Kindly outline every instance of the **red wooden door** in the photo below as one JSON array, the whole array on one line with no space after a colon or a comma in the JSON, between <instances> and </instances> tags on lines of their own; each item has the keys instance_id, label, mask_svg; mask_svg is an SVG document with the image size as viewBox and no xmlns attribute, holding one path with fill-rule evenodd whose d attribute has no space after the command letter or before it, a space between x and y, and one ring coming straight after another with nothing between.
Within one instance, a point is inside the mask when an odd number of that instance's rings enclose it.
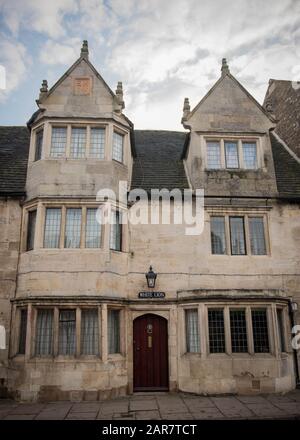
<instances>
[{"instance_id":1,"label":"red wooden door","mask_svg":"<svg viewBox=\"0 0 300 440\"><path fill-rule=\"evenodd\" d=\"M147 314L135 319L133 325L133 343L134 357L133 361L134 383L134 391L164 391L168 390L168 345L167 320L157 315Z\"/></svg>"}]
</instances>

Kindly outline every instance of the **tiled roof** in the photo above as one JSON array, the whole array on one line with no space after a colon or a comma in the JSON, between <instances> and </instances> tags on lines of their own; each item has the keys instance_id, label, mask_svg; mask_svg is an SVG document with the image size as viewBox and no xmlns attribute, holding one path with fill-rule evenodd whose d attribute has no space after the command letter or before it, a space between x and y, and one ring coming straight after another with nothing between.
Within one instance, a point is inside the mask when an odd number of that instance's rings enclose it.
<instances>
[{"instance_id":1,"label":"tiled roof","mask_svg":"<svg viewBox=\"0 0 300 440\"><path fill-rule=\"evenodd\" d=\"M277 121L275 131L297 155L300 158L300 84L285 80L277 80L271 79L269 82L269 86L265 97L264 104L265 109L269 105L270 105Z\"/></svg>"},{"instance_id":2,"label":"tiled roof","mask_svg":"<svg viewBox=\"0 0 300 440\"><path fill-rule=\"evenodd\" d=\"M27 127L19 126L4 126L0 128L0 195L16 195L25 193L25 187L28 155L30 134Z\"/></svg>"},{"instance_id":3,"label":"tiled roof","mask_svg":"<svg viewBox=\"0 0 300 440\"><path fill-rule=\"evenodd\" d=\"M132 182L132 188L141 188L148 191L152 188L160 189L164 188L171 189L177 188L181 189L188 188L188 184L181 156L183 152L187 134L183 132L144 130L134 130L137 156L134 160ZM24 194L26 177L30 133L26 127L12 127L0 127L0 195L19 195ZM271 133L271 140L279 197L300 198L300 165L279 140Z\"/></svg>"},{"instance_id":4,"label":"tiled roof","mask_svg":"<svg viewBox=\"0 0 300 440\"><path fill-rule=\"evenodd\" d=\"M186 136L185 132L167 131L143 130L135 130L135 140L136 156L133 167L132 188L141 188L148 191L152 188L162 189L163 188L171 189L178 188L180 189L189 188L183 164L181 157Z\"/></svg>"},{"instance_id":5,"label":"tiled roof","mask_svg":"<svg viewBox=\"0 0 300 440\"><path fill-rule=\"evenodd\" d=\"M271 139L272 148L277 184L278 191L280 197L300 198L300 165L279 140L271 133L270 135Z\"/></svg>"}]
</instances>

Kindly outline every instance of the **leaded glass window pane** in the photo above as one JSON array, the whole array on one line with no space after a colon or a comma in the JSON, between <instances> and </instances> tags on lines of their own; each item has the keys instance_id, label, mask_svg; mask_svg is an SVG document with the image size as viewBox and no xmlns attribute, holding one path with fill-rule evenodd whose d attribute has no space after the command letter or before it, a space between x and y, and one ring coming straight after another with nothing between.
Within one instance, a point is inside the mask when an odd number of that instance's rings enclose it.
<instances>
[{"instance_id":1,"label":"leaded glass window pane","mask_svg":"<svg viewBox=\"0 0 300 440\"><path fill-rule=\"evenodd\" d=\"M244 218L242 217L231 217L229 218L230 222L230 226L231 244L231 249L232 255L245 255L246 253L245 237L244 224Z\"/></svg>"},{"instance_id":2,"label":"leaded glass window pane","mask_svg":"<svg viewBox=\"0 0 300 440\"><path fill-rule=\"evenodd\" d=\"M257 167L257 148L256 143L243 142L242 147L243 145L243 155L244 167L248 169L256 169Z\"/></svg>"},{"instance_id":3,"label":"leaded glass window pane","mask_svg":"<svg viewBox=\"0 0 300 440\"><path fill-rule=\"evenodd\" d=\"M121 251L122 247L122 231L121 216L121 212L117 211L113 211L111 212L110 239L110 247L112 250Z\"/></svg>"},{"instance_id":4,"label":"leaded glass window pane","mask_svg":"<svg viewBox=\"0 0 300 440\"><path fill-rule=\"evenodd\" d=\"M36 210L34 210L28 212L28 216L27 235L27 245L26 247L27 251L33 250L34 248L35 227L36 223Z\"/></svg>"},{"instance_id":5,"label":"leaded glass window pane","mask_svg":"<svg viewBox=\"0 0 300 440\"><path fill-rule=\"evenodd\" d=\"M251 253L254 255L266 255L266 246L264 228L264 219L261 217L249 217L249 228L251 248Z\"/></svg>"},{"instance_id":6,"label":"leaded glass window pane","mask_svg":"<svg viewBox=\"0 0 300 440\"><path fill-rule=\"evenodd\" d=\"M46 211L45 223L44 240L44 248L58 248L59 246L60 235L61 219L61 208L47 208Z\"/></svg>"},{"instance_id":7,"label":"leaded glass window pane","mask_svg":"<svg viewBox=\"0 0 300 440\"><path fill-rule=\"evenodd\" d=\"M230 142L226 141L224 142L225 148L225 149L226 168L238 168L239 166L238 153L238 146L237 142Z\"/></svg>"},{"instance_id":8,"label":"leaded glass window pane","mask_svg":"<svg viewBox=\"0 0 300 440\"><path fill-rule=\"evenodd\" d=\"M51 142L50 155L53 157L61 157L65 155L66 144L67 138L67 128L65 127L52 127L52 135Z\"/></svg>"},{"instance_id":9,"label":"leaded glass window pane","mask_svg":"<svg viewBox=\"0 0 300 440\"><path fill-rule=\"evenodd\" d=\"M220 143L218 142L214 142L211 141L207 142L207 167L210 169L220 169L221 167L221 156Z\"/></svg>"},{"instance_id":10,"label":"leaded glass window pane","mask_svg":"<svg viewBox=\"0 0 300 440\"><path fill-rule=\"evenodd\" d=\"M21 309L20 312L20 319L19 338L19 346L18 353L21 354L25 354L26 347L26 343L27 323L27 308L25 309Z\"/></svg>"},{"instance_id":11,"label":"leaded glass window pane","mask_svg":"<svg viewBox=\"0 0 300 440\"><path fill-rule=\"evenodd\" d=\"M266 309L259 309L255 310L252 310L252 326L253 330L254 352L257 353L268 353L270 350L269 344L268 327L267 313Z\"/></svg>"},{"instance_id":12,"label":"leaded glass window pane","mask_svg":"<svg viewBox=\"0 0 300 440\"><path fill-rule=\"evenodd\" d=\"M99 355L99 336L98 313L98 309L82 309L81 314L81 354L86 355Z\"/></svg>"},{"instance_id":13,"label":"leaded glass window pane","mask_svg":"<svg viewBox=\"0 0 300 440\"><path fill-rule=\"evenodd\" d=\"M108 353L111 354L116 353L120 353L120 311L118 310L109 310L108 313Z\"/></svg>"},{"instance_id":14,"label":"leaded glass window pane","mask_svg":"<svg viewBox=\"0 0 300 440\"><path fill-rule=\"evenodd\" d=\"M81 208L68 208L66 212L65 238L65 248L80 248L81 226Z\"/></svg>"},{"instance_id":15,"label":"leaded glass window pane","mask_svg":"<svg viewBox=\"0 0 300 440\"><path fill-rule=\"evenodd\" d=\"M97 220L97 214L98 208L87 208L86 219L86 234L85 241L86 239L86 244L85 244L87 248L99 248L101 245L101 226Z\"/></svg>"},{"instance_id":16,"label":"leaded glass window pane","mask_svg":"<svg viewBox=\"0 0 300 440\"><path fill-rule=\"evenodd\" d=\"M200 352L199 336L198 315L198 310L196 309L185 310L186 326L186 344L187 352L196 352L194 353Z\"/></svg>"},{"instance_id":17,"label":"leaded glass window pane","mask_svg":"<svg viewBox=\"0 0 300 440\"><path fill-rule=\"evenodd\" d=\"M210 220L211 228L211 242L212 254L222 254L222 255L226 253L226 247L225 226L225 218L221 216L220 217L214 216L212 216Z\"/></svg>"},{"instance_id":18,"label":"leaded glass window pane","mask_svg":"<svg viewBox=\"0 0 300 440\"><path fill-rule=\"evenodd\" d=\"M104 159L105 138L105 129L103 128L91 128L90 147L90 157L94 158L103 159Z\"/></svg>"},{"instance_id":19,"label":"leaded glass window pane","mask_svg":"<svg viewBox=\"0 0 300 440\"><path fill-rule=\"evenodd\" d=\"M48 356L53 354L53 309L40 309L37 311L36 334L35 352L37 356Z\"/></svg>"},{"instance_id":20,"label":"leaded glass window pane","mask_svg":"<svg viewBox=\"0 0 300 440\"><path fill-rule=\"evenodd\" d=\"M123 144L124 136L116 132L114 132L113 135L113 141L112 158L120 162L123 162Z\"/></svg>"},{"instance_id":21,"label":"leaded glass window pane","mask_svg":"<svg viewBox=\"0 0 300 440\"><path fill-rule=\"evenodd\" d=\"M76 311L63 309L59 311L59 336L58 351L60 355L76 355Z\"/></svg>"},{"instance_id":22,"label":"leaded glass window pane","mask_svg":"<svg viewBox=\"0 0 300 440\"><path fill-rule=\"evenodd\" d=\"M248 352L247 332L246 323L246 315L245 310L230 310L230 321L231 335L232 353L241 353Z\"/></svg>"},{"instance_id":23,"label":"leaded glass window pane","mask_svg":"<svg viewBox=\"0 0 300 440\"><path fill-rule=\"evenodd\" d=\"M84 158L85 156L86 144L86 130L85 126L84 128L73 127L72 130L71 136L71 140L70 157L75 158Z\"/></svg>"},{"instance_id":24,"label":"leaded glass window pane","mask_svg":"<svg viewBox=\"0 0 300 440\"><path fill-rule=\"evenodd\" d=\"M224 320L224 316L223 309L208 309L208 314L209 336L209 345L211 353L225 353L225 335Z\"/></svg>"},{"instance_id":25,"label":"leaded glass window pane","mask_svg":"<svg viewBox=\"0 0 300 440\"><path fill-rule=\"evenodd\" d=\"M43 130L39 130L36 134L35 141L35 161L40 160L41 158L42 151L43 135Z\"/></svg>"}]
</instances>

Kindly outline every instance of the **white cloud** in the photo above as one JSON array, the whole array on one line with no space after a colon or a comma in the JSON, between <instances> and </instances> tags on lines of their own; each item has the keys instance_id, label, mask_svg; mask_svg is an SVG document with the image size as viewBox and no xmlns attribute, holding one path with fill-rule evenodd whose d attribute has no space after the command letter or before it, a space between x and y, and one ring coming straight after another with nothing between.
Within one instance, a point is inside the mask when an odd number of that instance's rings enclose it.
<instances>
[{"instance_id":1,"label":"white cloud","mask_svg":"<svg viewBox=\"0 0 300 440\"><path fill-rule=\"evenodd\" d=\"M227 56L231 71L258 100L262 101L270 77L289 79L300 62L300 2L296 0L273 0L271 4L263 0L241 0L234 2L230 0L175 0L168 2L160 0L53 0L46 2L31 0L0 0L0 10L6 25L17 39L20 30L39 32L46 41L41 47L39 58L53 77L57 65L70 64L79 56L80 40L88 38L92 60L99 68L108 83L123 80L125 93L126 111L137 126L160 128L180 128L179 122L182 109L182 98L189 95L191 103L195 105L219 77L221 59Z\"/></svg>"},{"instance_id":2,"label":"white cloud","mask_svg":"<svg viewBox=\"0 0 300 440\"><path fill-rule=\"evenodd\" d=\"M65 15L68 14L77 12L77 4L76 0L51 0L47 1L27 0L0 0L0 10L5 23L14 36L17 36L20 29L24 29L39 32L53 38L57 38L66 34L66 29L63 22Z\"/></svg>"},{"instance_id":3,"label":"white cloud","mask_svg":"<svg viewBox=\"0 0 300 440\"><path fill-rule=\"evenodd\" d=\"M58 65L56 64L64 65L73 64L79 56L80 52L81 40L78 38L74 38L65 40L63 45L52 40L48 40L42 47L40 53L40 59L44 64L53 65Z\"/></svg>"},{"instance_id":4,"label":"white cloud","mask_svg":"<svg viewBox=\"0 0 300 440\"><path fill-rule=\"evenodd\" d=\"M1 64L4 66L6 73L6 90L0 90L0 101L2 102L6 101L10 93L16 90L20 85L26 78L27 67L30 62L30 58L27 53L25 47L20 43L16 43L8 40L2 39L0 42Z\"/></svg>"}]
</instances>

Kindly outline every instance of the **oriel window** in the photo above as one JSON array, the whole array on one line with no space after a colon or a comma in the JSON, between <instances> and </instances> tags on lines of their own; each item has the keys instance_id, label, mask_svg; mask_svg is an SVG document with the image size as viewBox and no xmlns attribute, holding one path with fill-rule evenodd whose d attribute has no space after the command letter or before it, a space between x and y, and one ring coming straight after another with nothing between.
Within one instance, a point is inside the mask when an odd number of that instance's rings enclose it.
<instances>
[{"instance_id":1,"label":"oriel window","mask_svg":"<svg viewBox=\"0 0 300 440\"><path fill-rule=\"evenodd\" d=\"M66 215L65 238L65 248L80 248L81 228L81 208L68 208L66 211Z\"/></svg>"},{"instance_id":2,"label":"oriel window","mask_svg":"<svg viewBox=\"0 0 300 440\"><path fill-rule=\"evenodd\" d=\"M120 310L117 310L111 309L109 310L108 311L108 352L109 354L120 353Z\"/></svg>"},{"instance_id":3,"label":"oriel window","mask_svg":"<svg viewBox=\"0 0 300 440\"><path fill-rule=\"evenodd\" d=\"M101 211L96 208L87 208L86 215L86 224L85 239L86 243L85 244L86 248L99 248L101 245L101 225L98 221L97 216L101 215Z\"/></svg>"},{"instance_id":4,"label":"oriel window","mask_svg":"<svg viewBox=\"0 0 300 440\"><path fill-rule=\"evenodd\" d=\"M209 345L210 353L225 353L225 337L224 318L224 314L223 309L208 309L208 315L209 337Z\"/></svg>"},{"instance_id":5,"label":"oriel window","mask_svg":"<svg viewBox=\"0 0 300 440\"><path fill-rule=\"evenodd\" d=\"M239 310L232 309L230 312L230 319L231 339L232 353L244 353L248 352L247 332L246 319L246 315L245 310Z\"/></svg>"},{"instance_id":6,"label":"oriel window","mask_svg":"<svg viewBox=\"0 0 300 440\"><path fill-rule=\"evenodd\" d=\"M110 233L111 231L110 238L110 247L112 250L121 251L122 249L122 232L121 213L122 212L113 210L111 213L111 223L110 227L111 227Z\"/></svg>"},{"instance_id":7,"label":"oriel window","mask_svg":"<svg viewBox=\"0 0 300 440\"><path fill-rule=\"evenodd\" d=\"M116 132L114 132L113 135L113 141L112 158L117 161L122 162L123 162L123 153L124 136Z\"/></svg>"},{"instance_id":8,"label":"oriel window","mask_svg":"<svg viewBox=\"0 0 300 440\"><path fill-rule=\"evenodd\" d=\"M20 309L20 318L19 337L19 344L18 353L21 354L25 354L26 347L26 343L27 323L27 308L23 308L25 309Z\"/></svg>"},{"instance_id":9,"label":"oriel window","mask_svg":"<svg viewBox=\"0 0 300 440\"><path fill-rule=\"evenodd\" d=\"M53 309L38 309L37 312L36 331L35 354L38 356L48 356L53 355Z\"/></svg>"},{"instance_id":10,"label":"oriel window","mask_svg":"<svg viewBox=\"0 0 300 440\"><path fill-rule=\"evenodd\" d=\"M225 223L225 218L221 216L212 216L211 219L210 223L211 227L211 242L212 254L219 254L223 255L226 254L226 246Z\"/></svg>"},{"instance_id":11,"label":"oriel window","mask_svg":"<svg viewBox=\"0 0 300 440\"><path fill-rule=\"evenodd\" d=\"M84 158L85 156L86 144L86 128L84 127L72 127L71 139L70 156L72 158Z\"/></svg>"},{"instance_id":12,"label":"oriel window","mask_svg":"<svg viewBox=\"0 0 300 440\"><path fill-rule=\"evenodd\" d=\"M28 216L27 233L27 237L26 250L29 251L34 249L35 225L36 227L36 215L37 211L35 210L33 210L28 212Z\"/></svg>"},{"instance_id":13,"label":"oriel window","mask_svg":"<svg viewBox=\"0 0 300 440\"><path fill-rule=\"evenodd\" d=\"M67 138L67 128L65 127L52 127L52 133L51 142L50 155L53 157L61 157L65 155Z\"/></svg>"},{"instance_id":14,"label":"oriel window","mask_svg":"<svg viewBox=\"0 0 300 440\"><path fill-rule=\"evenodd\" d=\"M38 131L37 130L35 137L35 161L37 161L41 159L42 152L43 136L43 131L42 129Z\"/></svg>"},{"instance_id":15,"label":"oriel window","mask_svg":"<svg viewBox=\"0 0 300 440\"><path fill-rule=\"evenodd\" d=\"M225 144L225 154L226 164L226 168L238 168L239 166L238 150L238 146L237 142L233 142L225 141L224 146Z\"/></svg>"},{"instance_id":16,"label":"oriel window","mask_svg":"<svg viewBox=\"0 0 300 440\"><path fill-rule=\"evenodd\" d=\"M254 342L254 353L267 353L270 351L268 331L268 324L267 313L266 309L255 309L251 311L252 315L253 340Z\"/></svg>"},{"instance_id":17,"label":"oriel window","mask_svg":"<svg viewBox=\"0 0 300 440\"><path fill-rule=\"evenodd\" d=\"M59 330L58 353L61 355L76 355L76 311L74 310L61 309L59 312Z\"/></svg>"},{"instance_id":18,"label":"oriel window","mask_svg":"<svg viewBox=\"0 0 300 440\"><path fill-rule=\"evenodd\" d=\"M91 128L90 143L90 157L100 159L104 159L105 139L105 129L103 128Z\"/></svg>"},{"instance_id":19,"label":"oriel window","mask_svg":"<svg viewBox=\"0 0 300 440\"><path fill-rule=\"evenodd\" d=\"M242 217L231 217L229 218L230 224L231 247L231 251L232 255L245 255L246 253L245 235L244 222L244 218Z\"/></svg>"},{"instance_id":20,"label":"oriel window","mask_svg":"<svg viewBox=\"0 0 300 440\"><path fill-rule=\"evenodd\" d=\"M98 313L98 309L82 309L81 314L81 354L86 355L99 355L99 336Z\"/></svg>"},{"instance_id":21,"label":"oriel window","mask_svg":"<svg viewBox=\"0 0 300 440\"><path fill-rule=\"evenodd\" d=\"M188 309L190 310L185 310L186 330L186 346L187 352L197 353L200 352L199 334L198 317L198 309Z\"/></svg>"},{"instance_id":22,"label":"oriel window","mask_svg":"<svg viewBox=\"0 0 300 440\"><path fill-rule=\"evenodd\" d=\"M46 211L45 223L44 238L44 248L58 248L59 246L60 235L61 219L61 208L47 208Z\"/></svg>"},{"instance_id":23,"label":"oriel window","mask_svg":"<svg viewBox=\"0 0 300 440\"><path fill-rule=\"evenodd\" d=\"M210 169L220 169L221 167L221 154L220 143L218 142L208 141L207 144L207 167Z\"/></svg>"}]
</instances>

